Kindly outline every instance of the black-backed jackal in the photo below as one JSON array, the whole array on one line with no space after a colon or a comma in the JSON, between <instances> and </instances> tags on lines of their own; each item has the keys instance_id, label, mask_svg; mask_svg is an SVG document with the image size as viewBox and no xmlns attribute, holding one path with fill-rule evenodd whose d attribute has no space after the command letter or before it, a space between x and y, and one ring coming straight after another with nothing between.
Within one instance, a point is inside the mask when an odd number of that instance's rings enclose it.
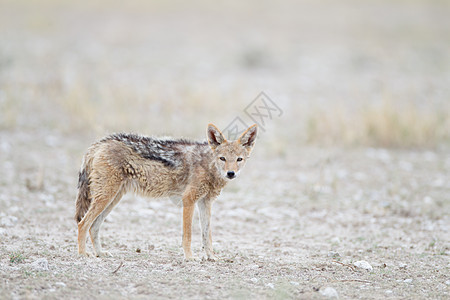
<instances>
[{"instance_id":1,"label":"black-backed jackal","mask_svg":"<svg viewBox=\"0 0 450 300\"><path fill-rule=\"evenodd\" d=\"M183 233L182 244L186 261L193 259L191 248L191 228L195 203L199 210L203 246L209 260L215 260L212 245L210 221L212 202L219 194L228 181L236 177L249 157L256 140L257 130L256 124L250 127L235 141L227 141L221 132L213 124L209 124L207 131L207 142L194 142L182 139L160 139L129 134L115 134L104 138L90 147L84 157L79 175L75 218L78 223L78 254L87 256L86 247L87 230L89 232L96 256L109 256L109 252L103 252L99 238L99 230L103 221L120 200L124 194L130 191L151 197L181 197L183 206Z\"/></svg>"}]
</instances>

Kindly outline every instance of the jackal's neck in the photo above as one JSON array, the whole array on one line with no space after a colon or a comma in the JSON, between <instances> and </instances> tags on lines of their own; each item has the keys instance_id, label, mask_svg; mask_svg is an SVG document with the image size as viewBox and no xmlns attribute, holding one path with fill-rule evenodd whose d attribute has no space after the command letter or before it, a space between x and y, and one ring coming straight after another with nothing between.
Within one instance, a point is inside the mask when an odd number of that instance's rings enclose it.
<instances>
[{"instance_id":1,"label":"jackal's neck","mask_svg":"<svg viewBox=\"0 0 450 300\"><path fill-rule=\"evenodd\" d=\"M212 186L217 189L221 189L226 185L227 181L222 175L215 162L215 157L213 152L208 144L206 146L202 146L202 160L206 161L207 173L208 173L210 178L209 179Z\"/></svg>"}]
</instances>

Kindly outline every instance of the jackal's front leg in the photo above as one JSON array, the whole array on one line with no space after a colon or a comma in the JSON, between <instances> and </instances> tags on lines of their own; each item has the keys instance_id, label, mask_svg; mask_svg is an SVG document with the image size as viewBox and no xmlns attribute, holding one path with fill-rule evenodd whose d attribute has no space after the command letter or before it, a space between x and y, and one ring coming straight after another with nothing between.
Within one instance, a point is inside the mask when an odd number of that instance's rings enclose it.
<instances>
[{"instance_id":1,"label":"jackal's front leg","mask_svg":"<svg viewBox=\"0 0 450 300\"><path fill-rule=\"evenodd\" d=\"M214 254L212 246L212 238L210 222L211 218L211 199L204 198L198 201L199 214L202 232L202 243L208 259L213 261L217 260Z\"/></svg>"},{"instance_id":2,"label":"jackal's front leg","mask_svg":"<svg viewBox=\"0 0 450 300\"><path fill-rule=\"evenodd\" d=\"M195 207L193 203L187 203L183 205L183 237L182 244L184 252L185 258L185 260L194 260L191 249L192 224L193 215Z\"/></svg>"}]
</instances>

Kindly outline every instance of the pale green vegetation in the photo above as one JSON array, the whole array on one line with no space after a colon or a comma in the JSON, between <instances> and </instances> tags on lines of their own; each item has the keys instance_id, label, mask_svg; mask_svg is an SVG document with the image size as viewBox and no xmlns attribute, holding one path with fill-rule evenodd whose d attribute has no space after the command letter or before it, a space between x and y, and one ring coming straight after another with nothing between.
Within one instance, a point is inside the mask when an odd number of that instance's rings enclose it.
<instances>
[{"instance_id":1,"label":"pale green vegetation","mask_svg":"<svg viewBox=\"0 0 450 300\"><path fill-rule=\"evenodd\" d=\"M10 263L21 263L25 261L25 259L22 252L14 252L9 254L9 259Z\"/></svg>"}]
</instances>

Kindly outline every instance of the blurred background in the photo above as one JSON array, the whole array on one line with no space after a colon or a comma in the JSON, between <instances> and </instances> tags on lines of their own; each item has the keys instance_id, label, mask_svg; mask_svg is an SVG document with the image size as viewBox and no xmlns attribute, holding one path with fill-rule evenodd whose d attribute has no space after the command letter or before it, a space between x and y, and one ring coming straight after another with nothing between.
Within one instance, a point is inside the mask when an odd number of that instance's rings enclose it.
<instances>
[{"instance_id":1,"label":"blurred background","mask_svg":"<svg viewBox=\"0 0 450 300\"><path fill-rule=\"evenodd\" d=\"M269 154L282 156L305 144L355 146L434 148L448 145L450 134L450 5L448 1L369 1L213 1L106 1L1 0L0 5L0 132L51 133L62 136L83 136L90 141L114 131L131 131L146 134L182 136L203 139L206 126L210 121L223 129L237 116L249 124L253 123L243 111L262 90L283 110L283 116L271 119L260 141Z\"/></svg>"}]
</instances>

